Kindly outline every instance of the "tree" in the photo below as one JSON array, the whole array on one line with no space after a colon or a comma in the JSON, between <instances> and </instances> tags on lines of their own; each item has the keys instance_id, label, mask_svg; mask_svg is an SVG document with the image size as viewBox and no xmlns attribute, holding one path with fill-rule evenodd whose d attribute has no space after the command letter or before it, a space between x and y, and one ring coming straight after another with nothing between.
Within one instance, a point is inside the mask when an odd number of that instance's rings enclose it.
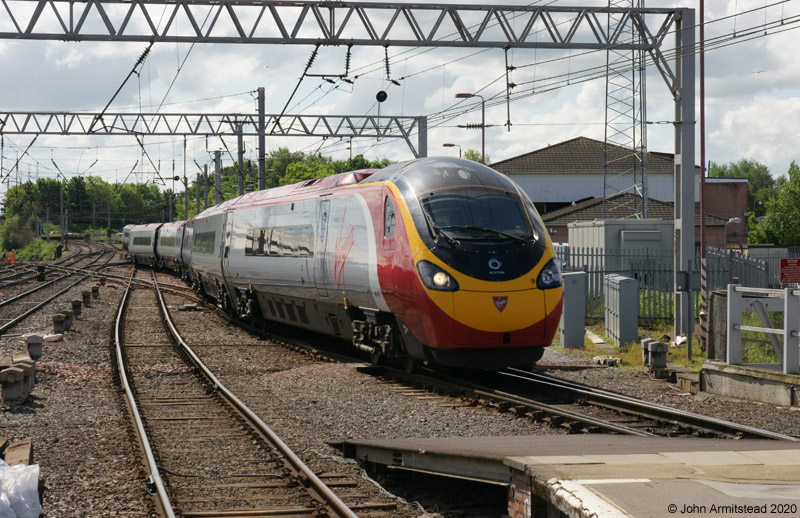
<instances>
[{"instance_id":1,"label":"tree","mask_svg":"<svg viewBox=\"0 0 800 518\"><path fill-rule=\"evenodd\" d=\"M752 238L754 242L765 243L770 243L783 246L800 246L800 203L800 168L794 160L788 169L788 179L777 188L776 196L766 204L766 215L754 230Z\"/></svg>"},{"instance_id":2,"label":"tree","mask_svg":"<svg viewBox=\"0 0 800 518\"><path fill-rule=\"evenodd\" d=\"M104 217L112 203L114 193L111 185L98 177L87 177L86 189L92 212L91 228L100 227L105 227L104 224L97 225L98 221L105 223L108 218Z\"/></svg>"},{"instance_id":3,"label":"tree","mask_svg":"<svg viewBox=\"0 0 800 518\"><path fill-rule=\"evenodd\" d=\"M292 163L304 161L306 158L304 152L291 152L287 147L281 147L276 150L271 151L265 161L266 169L272 169L272 172L267 173L266 186L268 188L287 184L282 181L286 173L287 167Z\"/></svg>"},{"instance_id":4,"label":"tree","mask_svg":"<svg viewBox=\"0 0 800 518\"><path fill-rule=\"evenodd\" d=\"M15 215L7 217L0 228L0 246L4 250L19 250L26 246L33 238L33 233L29 219L20 215Z\"/></svg>"},{"instance_id":5,"label":"tree","mask_svg":"<svg viewBox=\"0 0 800 518\"><path fill-rule=\"evenodd\" d=\"M463 157L470 160L480 163L481 161L482 155L481 151L472 149L468 149L463 153ZM491 159L489 155L485 155L485 165L489 165L491 163Z\"/></svg>"},{"instance_id":6,"label":"tree","mask_svg":"<svg viewBox=\"0 0 800 518\"><path fill-rule=\"evenodd\" d=\"M763 216L766 212L767 203L775 197L775 182L766 166L753 159L743 159L728 165L719 165L712 162L709 168L709 177L715 178L726 177L748 179L748 210L753 211L757 217Z\"/></svg>"},{"instance_id":7,"label":"tree","mask_svg":"<svg viewBox=\"0 0 800 518\"><path fill-rule=\"evenodd\" d=\"M306 180L328 176L335 174L331 159L327 157L317 156L309 156L305 161L292 163L288 165L284 176L281 180L281 185L287 185L304 181Z\"/></svg>"},{"instance_id":8,"label":"tree","mask_svg":"<svg viewBox=\"0 0 800 518\"><path fill-rule=\"evenodd\" d=\"M70 224L89 224L91 220L91 202L87 190L87 183L83 176L75 176L70 179L64 187L64 198L65 208L68 212L69 220Z\"/></svg>"}]
</instances>

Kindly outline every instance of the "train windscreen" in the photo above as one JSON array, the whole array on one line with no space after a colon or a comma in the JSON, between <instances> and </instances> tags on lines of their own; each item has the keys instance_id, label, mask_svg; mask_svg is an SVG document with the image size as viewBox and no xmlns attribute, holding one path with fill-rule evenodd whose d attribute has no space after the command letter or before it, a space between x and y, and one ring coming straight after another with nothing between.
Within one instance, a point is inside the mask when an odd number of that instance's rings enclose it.
<instances>
[{"instance_id":1,"label":"train windscreen","mask_svg":"<svg viewBox=\"0 0 800 518\"><path fill-rule=\"evenodd\" d=\"M531 228L516 192L485 186L459 186L451 188L444 188L421 195L420 200L427 217L437 230L446 232L455 239L516 239L530 236Z\"/></svg>"}]
</instances>

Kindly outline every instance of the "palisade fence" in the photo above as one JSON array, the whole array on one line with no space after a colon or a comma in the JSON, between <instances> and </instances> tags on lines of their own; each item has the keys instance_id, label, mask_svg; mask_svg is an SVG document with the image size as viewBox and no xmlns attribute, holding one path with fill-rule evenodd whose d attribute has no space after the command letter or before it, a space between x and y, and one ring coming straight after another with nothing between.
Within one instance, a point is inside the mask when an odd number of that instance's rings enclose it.
<instances>
[{"instance_id":1,"label":"palisade fence","mask_svg":"<svg viewBox=\"0 0 800 518\"><path fill-rule=\"evenodd\" d=\"M748 250L748 257L762 260L767 263L769 276L768 284L767 288L778 289L787 287L780 282L780 258L800 258L800 247L787 247L776 250L764 249L752 249Z\"/></svg>"},{"instance_id":2,"label":"palisade fence","mask_svg":"<svg viewBox=\"0 0 800 518\"><path fill-rule=\"evenodd\" d=\"M660 250L637 249L607 250L596 248L563 247L556 251L565 272L582 271L587 273L587 317L604 317L603 277L608 274L617 274L637 279L639 286L639 322L672 320L674 307L674 255L666 255ZM707 247L707 275L709 291L726 288L737 277L739 283L749 287L767 288L769 273L766 261L745 257L739 253ZM693 294L695 301L695 316L700 314L700 292L696 290ZM696 270L700 269L700 247L695 252Z\"/></svg>"}]
</instances>

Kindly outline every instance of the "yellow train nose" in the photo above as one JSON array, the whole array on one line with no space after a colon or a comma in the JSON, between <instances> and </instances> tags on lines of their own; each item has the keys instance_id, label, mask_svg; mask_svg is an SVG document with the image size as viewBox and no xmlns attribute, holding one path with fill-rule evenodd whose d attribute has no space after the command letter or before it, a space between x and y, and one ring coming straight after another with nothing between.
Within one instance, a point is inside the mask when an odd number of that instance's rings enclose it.
<instances>
[{"instance_id":1,"label":"yellow train nose","mask_svg":"<svg viewBox=\"0 0 800 518\"><path fill-rule=\"evenodd\" d=\"M512 292L493 292L471 291L462 290L454 294L453 316L456 321L468 327L456 326L455 341L460 344L493 343L496 339L480 333L476 334L469 333L468 328L490 333L501 333L528 328L541 320L546 310L546 302L544 294L541 290L529 289ZM543 339L544 328L541 337L528 336L528 339ZM478 336L482 337L479 342L475 342Z\"/></svg>"}]
</instances>

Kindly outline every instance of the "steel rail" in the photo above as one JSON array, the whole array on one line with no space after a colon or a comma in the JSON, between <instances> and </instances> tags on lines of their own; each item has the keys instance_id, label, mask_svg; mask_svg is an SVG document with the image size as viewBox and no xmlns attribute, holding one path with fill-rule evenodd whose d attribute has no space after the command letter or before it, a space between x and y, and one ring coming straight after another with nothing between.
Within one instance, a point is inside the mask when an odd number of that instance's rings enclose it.
<instances>
[{"instance_id":1,"label":"steel rail","mask_svg":"<svg viewBox=\"0 0 800 518\"><path fill-rule=\"evenodd\" d=\"M196 301L200 301L191 287L174 284L161 283L160 286L177 295ZM90 276L94 277L127 281L127 277L121 275L109 273L102 273L80 268L62 267L55 267L61 269L78 273L86 273ZM153 288L153 282L141 279L134 279L133 282L137 287ZM132 266L129 262L118 263L102 265L102 269L115 266Z\"/></svg>"},{"instance_id":2,"label":"steel rail","mask_svg":"<svg viewBox=\"0 0 800 518\"><path fill-rule=\"evenodd\" d=\"M36 312L55 299L68 291L72 288L85 280L90 275L84 275L84 276L57 293L43 301L4 324L0 328L0 335L12 327L32 314ZM46 287L46 285L42 285L32 290L26 293L27 295ZM69 275L65 275L53 281L62 280L75 274L71 274ZM100 259L102 255L93 261L94 262Z\"/></svg>"},{"instance_id":3,"label":"steel rail","mask_svg":"<svg viewBox=\"0 0 800 518\"><path fill-rule=\"evenodd\" d=\"M75 274L76 273L83 273L82 269L69 267L65 266L55 265L50 267L53 269L59 269L64 270L70 273L39 285L32 289L15 296L9 299L0 302L0 308L10 303L44 288L58 281L62 280ZM36 272L33 277L22 279L24 281L30 280L38 274L38 272ZM1 287L8 287L11 285L4 285Z\"/></svg>"},{"instance_id":4,"label":"steel rail","mask_svg":"<svg viewBox=\"0 0 800 518\"><path fill-rule=\"evenodd\" d=\"M154 489L154 493L157 497L156 504L162 516L169 518L175 517L163 480L160 475L145 427L127 377L124 361L122 336L123 332L123 317L127 308L128 298L135 273L135 268L131 274L128 284L124 293L117 313L114 330L115 350L117 361L117 368L120 382L125 393L125 399L133 420L138 441L144 452L146 461L145 467L149 474L148 486Z\"/></svg>"},{"instance_id":5,"label":"steel rail","mask_svg":"<svg viewBox=\"0 0 800 518\"><path fill-rule=\"evenodd\" d=\"M659 434L610 422L562 409L556 406L531 400L527 398L481 386L436 372L429 375L417 373L411 374L388 366L371 366L361 370L384 372L401 379L414 378L430 385L436 385L445 389L453 389L488 399L517 406L530 408L561 417L614 432L630 435L647 436L658 436ZM599 400L599 394L606 393L616 396L619 401L636 403L641 410L635 414L654 420L702 429L717 434L723 433L730 437L748 436L767 439L800 441L800 438L719 419L681 411L676 409L599 389L583 387L573 384L590 392L580 396L588 400L593 393ZM251 332L283 341L337 361L361 361L350 356L321 350L314 346L296 339L271 331L267 331L237 320L215 307L221 316ZM604 405L618 411L631 413L630 407L617 408L610 405ZM507 369L511 372L532 375L526 371L515 369ZM681 422L677 416L688 418ZM695 420L694 424L686 421Z\"/></svg>"},{"instance_id":6,"label":"steel rail","mask_svg":"<svg viewBox=\"0 0 800 518\"><path fill-rule=\"evenodd\" d=\"M64 279L75 274L73 273L69 273L57 278L39 285L27 291L17 295L9 299L0 302L0 307L2 307L38 291L56 282Z\"/></svg>"},{"instance_id":7,"label":"steel rail","mask_svg":"<svg viewBox=\"0 0 800 518\"><path fill-rule=\"evenodd\" d=\"M283 441L277 434L228 389L221 382L207 367L183 339L172 321L165 301L161 292L154 272L152 272L153 282L155 287L165 324L176 342L184 352L214 387L217 393L241 415L278 450L291 465L297 474L309 483L319 497L339 516L343 518L357 518L356 514L334 493L317 476Z\"/></svg>"},{"instance_id":8,"label":"steel rail","mask_svg":"<svg viewBox=\"0 0 800 518\"><path fill-rule=\"evenodd\" d=\"M22 265L21 271L5 277L0 278L0 288L6 288L29 281L35 278L39 272L31 269L34 263ZM61 277L46 284L43 284L29 291L7 300L0 302L0 307L9 303L14 300L26 295L64 278L65 277ZM85 258L83 254L79 254L73 257L67 258L67 262L71 265ZM55 263L48 266L52 269L60 269L69 270L72 266L63 266ZM106 252L102 251L100 252L91 252L85 255L88 257L95 253L102 254ZM18 278L26 274L33 274L27 277ZM12 280L14 282L5 282Z\"/></svg>"},{"instance_id":9,"label":"steel rail","mask_svg":"<svg viewBox=\"0 0 800 518\"><path fill-rule=\"evenodd\" d=\"M800 441L800 438L733 422L680 410L655 403L648 402L628 396L592 387L588 387L577 383L523 370L510 368L498 374L519 380L523 380L546 387L548 391L558 391L569 394L572 398L579 397L605 407L624 412L634 412L638 415L643 415L649 418L705 430L715 433L723 433L727 435L778 440Z\"/></svg>"},{"instance_id":10,"label":"steel rail","mask_svg":"<svg viewBox=\"0 0 800 518\"><path fill-rule=\"evenodd\" d=\"M431 375L418 372L411 373L385 365L371 365L360 370L367 372L376 372L386 373L397 379L410 380L436 386L444 390L456 391L463 394L468 393L476 397L528 408L613 432L629 435L644 436L656 436L656 434L638 429L605 421L589 416L583 415L548 404L534 401L511 394L498 392L488 388L467 384L462 380L449 377L433 371ZM316 355L321 355L334 361L343 362L362 361L348 355L322 350L306 342L271 331L264 331L248 324L234 319L229 315L218 308L214 307L227 320L238 325L251 332L268 336L272 339L292 346L301 348Z\"/></svg>"},{"instance_id":11,"label":"steel rail","mask_svg":"<svg viewBox=\"0 0 800 518\"><path fill-rule=\"evenodd\" d=\"M408 373L395 368L382 366L380 368L400 379L410 379L415 378L420 379L429 384L439 386L446 389L455 389L467 395L472 395L493 401L531 409L564 418L590 426L595 426L609 431L628 435L645 436L657 436L657 434L570 411L551 405L513 394L478 385L458 378L443 374L437 371L431 371L430 375L423 373Z\"/></svg>"}]
</instances>

